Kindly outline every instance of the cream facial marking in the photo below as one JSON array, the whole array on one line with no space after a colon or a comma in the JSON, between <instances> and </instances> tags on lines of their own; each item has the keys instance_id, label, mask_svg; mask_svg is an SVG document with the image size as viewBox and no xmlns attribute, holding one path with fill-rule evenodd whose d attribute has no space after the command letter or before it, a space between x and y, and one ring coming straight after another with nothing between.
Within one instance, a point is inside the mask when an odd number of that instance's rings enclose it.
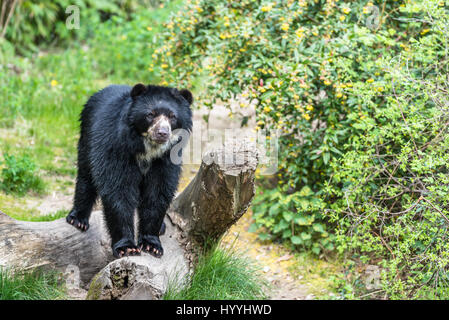
<instances>
[{"instance_id":1,"label":"cream facial marking","mask_svg":"<svg viewBox=\"0 0 449 320\"><path fill-rule=\"evenodd\" d=\"M154 120L153 124L149 127L147 131L141 134L145 137L144 140L145 152L143 153L137 154L136 158L137 158L140 170L145 175L149 169L151 165L151 161L162 156L166 152L175 144L178 143L179 135L173 135L171 130L171 126L167 116L161 115ZM161 144L154 140L158 140L158 132L162 132L160 131L167 133L167 140Z\"/></svg>"},{"instance_id":2,"label":"cream facial marking","mask_svg":"<svg viewBox=\"0 0 449 320\"><path fill-rule=\"evenodd\" d=\"M153 123L148 129L145 135L145 136L149 136L154 142L157 142L161 140L166 140L170 138L171 134L171 127L169 119L164 115L161 115L156 118L155 118Z\"/></svg>"}]
</instances>

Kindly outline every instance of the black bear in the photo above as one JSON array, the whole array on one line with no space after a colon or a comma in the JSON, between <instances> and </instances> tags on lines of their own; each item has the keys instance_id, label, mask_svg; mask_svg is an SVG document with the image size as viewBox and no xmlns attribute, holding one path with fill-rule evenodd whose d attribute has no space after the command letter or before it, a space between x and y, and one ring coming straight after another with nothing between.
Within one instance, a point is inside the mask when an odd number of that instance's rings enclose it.
<instances>
[{"instance_id":1,"label":"black bear","mask_svg":"<svg viewBox=\"0 0 449 320\"><path fill-rule=\"evenodd\" d=\"M66 218L67 222L85 232L89 227L89 219L94 203L99 195L102 201L106 223L111 238L113 255L117 257L140 254L141 250L158 257L162 257L163 251L159 237L164 228L163 219L177 188L182 165L170 159L170 151L182 138L177 133L182 129L189 133L192 128L192 115L191 106L193 99L191 92L185 89L181 90L175 88L138 84L133 87L122 85L110 85L91 96L81 112L81 130L78 145L78 169L73 208ZM134 220L135 208L138 214L138 244L135 243Z\"/></svg>"}]
</instances>

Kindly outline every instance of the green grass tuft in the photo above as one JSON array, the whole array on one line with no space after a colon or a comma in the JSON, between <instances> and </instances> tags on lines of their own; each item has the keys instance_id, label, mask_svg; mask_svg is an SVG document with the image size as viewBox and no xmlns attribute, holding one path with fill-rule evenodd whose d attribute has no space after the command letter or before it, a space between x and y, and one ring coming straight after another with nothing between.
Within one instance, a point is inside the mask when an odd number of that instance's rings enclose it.
<instances>
[{"instance_id":1,"label":"green grass tuft","mask_svg":"<svg viewBox=\"0 0 449 320\"><path fill-rule=\"evenodd\" d=\"M266 298L264 291L268 284L259 274L257 266L249 259L231 249L226 249L216 246L206 254L200 257L198 264L188 284L185 288L179 288L171 282L164 297L164 300L236 300L243 299L247 300L262 299Z\"/></svg>"},{"instance_id":2,"label":"green grass tuft","mask_svg":"<svg viewBox=\"0 0 449 320\"><path fill-rule=\"evenodd\" d=\"M61 284L59 275L55 272L44 272L39 270L18 272L19 271L13 272L10 270L0 268L0 300L48 300L63 299L66 297L65 290L62 284Z\"/></svg>"}]
</instances>

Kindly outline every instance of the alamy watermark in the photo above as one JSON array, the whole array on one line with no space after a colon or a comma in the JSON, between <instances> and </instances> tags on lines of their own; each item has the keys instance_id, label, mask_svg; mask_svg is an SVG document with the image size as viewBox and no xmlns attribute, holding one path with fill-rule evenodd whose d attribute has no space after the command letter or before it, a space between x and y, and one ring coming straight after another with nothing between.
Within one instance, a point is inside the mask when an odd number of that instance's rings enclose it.
<instances>
[{"instance_id":1,"label":"alamy watermark","mask_svg":"<svg viewBox=\"0 0 449 320\"><path fill-rule=\"evenodd\" d=\"M66 8L65 13L69 15L66 19L66 25L67 29L71 30L76 29L80 29L80 8L76 5L71 5Z\"/></svg>"},{"instance_id":2,"label":"alamy watermark","mask_svg":"<svg viewBox=\"0 0 449 320\"><path fill-rule=\"evenodd\" d=\"M171 148L170 155L171 161L175 164L194 164L198 165L202 163L210 164L214 161L225 165L242 165L251 160L250 157L254 157L254 154L245 152L250 150L255 152L258 160L259 170L258 174L265 175L272 175L278 171L279 144L280 130L275 130L271 131L263 130L239 129L234 128L222 129L211 129L205 130L201 121L194 121L193 131L191 133L186 130L180 129L175 130L172 134L179 137L178 142ZM224 148L226 152L217 153L213 150ZM222 158L217 158L221 154Z\"/></svg>"}]
</instances>

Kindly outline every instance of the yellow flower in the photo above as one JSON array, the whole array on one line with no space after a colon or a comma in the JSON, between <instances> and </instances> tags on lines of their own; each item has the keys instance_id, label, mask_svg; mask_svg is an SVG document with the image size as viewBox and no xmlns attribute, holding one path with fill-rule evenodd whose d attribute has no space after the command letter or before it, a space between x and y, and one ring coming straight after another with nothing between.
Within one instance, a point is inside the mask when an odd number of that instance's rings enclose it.
<instances>
[{"instance_id":1,"label":"yellow flower","mask_svg":"<svg viewBox=\"0 0 449 320\"><path fill-rule=\"evenodd\" d=\"M149 31L152 31L152 27L147 27L148 32Z\"/></svg>"},{"instance_id":2,"label":"yellow flower","mask_svg":"<svg viewBox=\"0 0 449 320\"><path fill-rule=\"evenodd\" d=\"M342 16L339 17L340 22L341 21L344 21L346 17L342 15Z\"/></svg>"},{"instance_id":3,"label":"yellow flower","mask_svg":"<svg viewBox=\"0 0 449 320\"><path fill-rule=\"evenodd\" d=\"M281 29L284 31L288 31L289 29L289 24L288 23L284 23L281 25Z\"/></svg>"},{"instance_id":4,"label":"yellow flower","mask_svg":"<svg viewBox=\"0 0 449 320\"><path fill-rule=\"evenodd\" d=\"M424 35L430 31L430 29L426 28L427 29L423 29L420 34L423 35Z\"/></svg>"},{"instance_id":5,"label":"yellow flower","mask_svg":"<svg viewBox=\"0 0 449 320\"><path fill-rule=\"evenodd\" d=\"M164 69L168 68L168 65L167 64L163 64L160 66Z\"/></svg>"},{"instance_id":6,"label":"yellow flower","mask_svg":"<svg viewBox=\"0 0 449 320\"><path fill-rule=\"evenodd\" d=\"M328 80L325 80L324 83L325 85L329 85L332 83Z\"/></svg>"},{"instance_id":7,"label":"yellow flower","mask_svg":"<svg viewBox=\"0 0 449 320\"><path fill-rule=\"evenodd\" d=\"M365 81L369 83L375 82L374 81L374 79L372 78L369 79Z\"/></svg>"},{"instance_id":8,"label":"yellow flower","mask_svg":"<svg viewBox=\"0 0 449 320\"><path fill-rule=\"evenodd\" d=\"M262 12L267 12L271 11L272 8L272 4L271 4L267 6L264 6L261 8Z\"/></svg>"},{"instance_id":9,"label":"yellow flower","mask_svg":"<svg viewBox=\"0 0 449 320\"><path fill-rule=\"evenodd\" d=\"M306 108L307 110L312 111L314 110L314 107L311 105L307 105Z\"/></svg>"},{"instance_id":10,"label":"yellow flower","mask_svg":"<svg viewBox=\"0 0 449 320\"><path fill-rule=\"evenodd\" d=\"M351 11L351 9L346 7L347 8L343 8L342 12L345 14L349 14Z\"/></svg>"},{"instance_id":11,"label":"yellow flower","mask_svg":"<svg viewBox=\"0 0 449 320\"><path fill-rule=\"evenodd\" d=\"M303 114L302 117L307 120L310 120L311 116L310 118L310 115L306 114Z\"/></svg>"},{"instance_id":12,"label":"yellow flower","mask_svg":"<svg viewBox=\"0 0 449 320\"><path fill-rule=\"evenodd\" d=\"M264 107L263 111L267 113L271 111L271 107L267 106L265 107Z\"/></svg>"},{"instance_id":13,"label":"yellow flower","mask_svg":"<svg viewBox=\"0 0 449 320\"><path fill-rule=\"evenodd\" d=\"M57 80L51 80L51 83L50 83L52 87L54 87L58 85L58 84Z\"/></svg>"}]
</instances>

